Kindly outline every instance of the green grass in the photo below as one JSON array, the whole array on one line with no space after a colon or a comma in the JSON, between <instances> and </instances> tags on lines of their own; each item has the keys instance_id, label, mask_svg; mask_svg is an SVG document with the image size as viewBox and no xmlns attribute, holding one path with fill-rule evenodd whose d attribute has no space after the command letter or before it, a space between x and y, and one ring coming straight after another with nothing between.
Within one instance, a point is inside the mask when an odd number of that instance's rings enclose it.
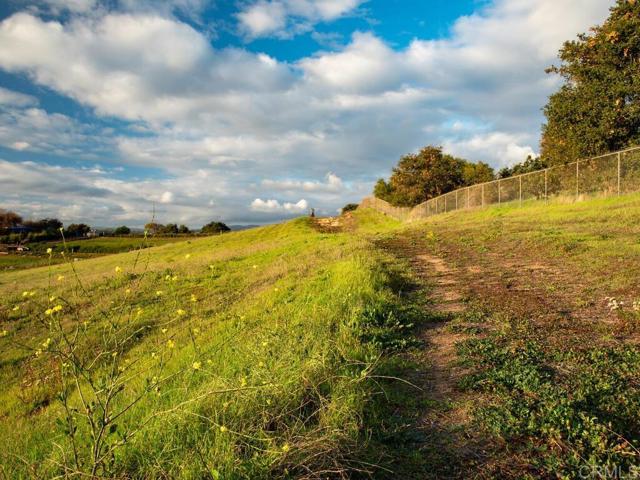
<instances>
[{"instance_id":1,"label":"green grass","mask_svg":"<svg viewBox=\"0 0 640 480\"><path fill-rule=\"evenodd\" d=\"M344 472L368 470L381 452L371 452L369 439L380 399L376 372L383 370L388 353L404 346L406 323L395 289L403 280L382 265L393 260L374 250L364 234L324 234L316 232L305 218L288 223L214 237L198 239L62 265L3 273L0 286L0 329L7 333L0 341L0 436L4 441L0 456L5 475L15 478L61 474L72 461L60 452L71 452L70 431L76 431L81 470L90 471L89 426L78 413L72 425L65 420L60 391L71 407L83 411L82 402L65 362L57 361L55 351L64 350L64 336L54 328L59 323L65 336L79 335L75 350L86 378L79 381L85 396L90 390L87 382L108 382L109 375L122 369L122 389L113 400L114 411L130 404L142 391L142 398L108 427L106 445L114 445L144 422L146 427L115 450L114 456L100 466L101 474L134 478L264 478L333 471ZM394 228L399 225L366 212L359 212L362 229ZM119 327L136 334L115 346L107 341ZM62 311L44 314L56 304ZM379 225L368 225L375 218Z\"/></svg>"}]
</instances>

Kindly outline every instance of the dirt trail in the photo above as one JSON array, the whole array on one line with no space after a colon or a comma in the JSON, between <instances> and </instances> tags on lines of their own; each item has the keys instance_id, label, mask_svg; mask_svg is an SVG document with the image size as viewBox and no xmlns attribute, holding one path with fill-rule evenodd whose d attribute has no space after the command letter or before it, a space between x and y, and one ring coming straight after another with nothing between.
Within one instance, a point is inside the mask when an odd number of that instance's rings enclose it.
<instances>
[{"instance_id":1,"label":"dirt trail","mask_svg":"<svg viewBox=\"0 0 640 480\"><path fill-rule=\"evenodd\" d=\"M477 439L470 435L468 407L469 399L457 388L457 384L464 372L462 368L456 365L456 344L467 338L464 329L477 326L465 321L463 314L466 308L464 301L467 294L459 269L437 256L427 252L415 242L405 237L396 237L384 242L383 248L410 263L413 271L420 281L420 292L430 300L427 310L429 321L422 325L418 335L424 347L418 352L413 360L421 367L411 375L410 380L422 389L426 407L413 426L423 440L417 446L432 468L423 478L467 478L466 472L470 471L477 462L481 462L486 455Z\"/></svg>"}]
</instances>

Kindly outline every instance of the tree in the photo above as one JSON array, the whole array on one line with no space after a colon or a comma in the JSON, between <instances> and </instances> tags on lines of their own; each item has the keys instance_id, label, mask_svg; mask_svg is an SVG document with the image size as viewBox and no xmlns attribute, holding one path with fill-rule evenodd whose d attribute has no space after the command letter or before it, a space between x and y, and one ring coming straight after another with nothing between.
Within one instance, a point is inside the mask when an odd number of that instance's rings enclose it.
<instances>
[{"instance_id":1,"label":"tree","mask_svg":"<svg viewBox=\"0 0 640 480\"><path fill-rule=\"evenodd\" d=\"M201 228L201 233L206 234L219 234L228 232L231 230L225 223L212 221Z\"/></svg>"},{"instance_id":2,"label":"tree","mask_svg":"<svg viewBox=\"0 0 640 480\"><path fill-rule=\"evenodd\" d=\"M72 237L82 237L87 235L91 230L90 226L82 223L80 224L70 224L65 230L65 235Z\"/></svg>"},{"instance_id":3,"label":"tree","mask_svg":"<svg viewBox=\"0 0 640 480\"><path fill-rule=\"evenodd\" d=\"M114 230L114 234L117 235L129 235L131 232L130 228L126 226L119 226Z\"/></svg>"},{"instance_id":4,"label":"tree","mask_svg":"<svg viewBox=\"0 0 640 480\"><path fill-rule=\"evenodd\" d=\"M491 181L495 179L495 173L492 167L483 162L473 163L465 161L462 168L463 186L468 186L480 183L483 183Z\"/></svg>"},{"instance_id":5,"label":"tree","mask_svg":"<svg viewBox=\"0 0 640 480\"><path fill-rule=\"evenodd\" d=\"M178 227L178 233L181 234L189 234L190 232L190 230L186 225L182 224Z\"/></svg>"},{"instance_id":6,"label":"tree","mask_svg":"<svg viewBox=\"0 0 640 480\"><path fill-rule=\"evenodd\" d=\"M174 223L170 223L165 225L162 229L160 233L172 235L178 233L178 228L177 224Z\"/></svg>"},{"instance_id":7,"label":"tree","mask_svg":"<svg viewBox=\"0 0 640 480\"><path fill-rule=\"evenodd\" d=\"M355 203L348 203L341 209L341 213L344 214L351 211L355 211L358 207L359 205Z\"/></svg>"},{"instance_id":8,"label":"tree","mask_svg":"<svg viewBox=\"0 0 640 480\"><path fill-rule=\"evenodd\" d=\"M559 74L566 80L559 91L551 95L544 111L547 120L542 130L541 147L542 156L551 166L623 148L640 142L640 34L640 0L618 0L610 10L610 16L602 25L592 28L589 34L580 34L576 40L566 42L558 54L562 65L549 68L546 72Z\"/></svg>"},{"instance_id":9,"label":"tree","mask_svg":"<svg viewBox=\"0 0 640 480\"><path fill-rule=\"evenodd\" d=\"M3 209L0 209L0 229L8 229L22 223L23 220L21 216L15 212Z\"/></svg>"},{"instance_id":10,"label":"tree","mask_svg":"<svg viewBox=\"0 0 640 480\"><path fill-rule=\"evenodd\" d=\"M394 169L388 183L380 179L374 189L374 195L398 206L414 206L436 196L446 193L464 185L463 167L468 162L443 153L441 147L427 146L415 154L409 154L402 157Z\"/></svg>"},{"instance_id":11,"label":"tree","mask_svg":"<svg viewBox=\"0 0 640 480\"><path fill-rule=\"evenodd\" d=\"M149 235L154 235L162 232L165 227L161 224L153 222L149 222L151 223L147 223L144 227L146 231L147 231Z\"/></svg>"},{"instance_id":12,"label":"tree","mask_svg":"<svg viewBox=\"0 0 640 480\"><path fill-rule=\"evenodd\" d=\"M54 235L58 234L60 229L63 227L63 223L59 220L55 218L46 218L38 220L26 221L25 220L24 225L30 228L35 232L45 232L49 235Z\"/></svg>"},{"instance_id":13,"label":"tree","mask_svg":"<svg viewBox=\"0 0 640 480\"><path fill-rule=\"evenodd\" d=\"M511 167L505 167L501 169L498 173L498 178L507 178L513 176L540 170L544 169L548 167L548 162L540 157L534 157L529 155L525 161L514 165Z\"/></svg>"}]
</instances>

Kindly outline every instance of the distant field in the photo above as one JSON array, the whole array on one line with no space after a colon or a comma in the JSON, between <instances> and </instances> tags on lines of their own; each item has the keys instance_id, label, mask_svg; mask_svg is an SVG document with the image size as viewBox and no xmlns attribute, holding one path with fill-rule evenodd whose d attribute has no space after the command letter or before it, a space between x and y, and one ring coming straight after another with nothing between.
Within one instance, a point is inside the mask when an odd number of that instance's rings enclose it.
<instances>
[{"instance_id":1,"label":"distant field","mask_svg":"<svg viewBox=\"0 0 640 480\"><path fill-rule=\"evenodd\" d=\"M107 254L126 252L133 250L183 241L190 241L189 237L150 237L146 241L141 237L101 237L83 240L71 240L66 243L72 258L80 260ZM21 254L0 255L0 271L29 268L48 265L50 261L54 264L62 263L66 260L60 255L64 245L60 242L42 242L27 244L31 251ZM55 251L53 256L50 260L46 250L51 247Z\"/></svg>"}]
</instances>

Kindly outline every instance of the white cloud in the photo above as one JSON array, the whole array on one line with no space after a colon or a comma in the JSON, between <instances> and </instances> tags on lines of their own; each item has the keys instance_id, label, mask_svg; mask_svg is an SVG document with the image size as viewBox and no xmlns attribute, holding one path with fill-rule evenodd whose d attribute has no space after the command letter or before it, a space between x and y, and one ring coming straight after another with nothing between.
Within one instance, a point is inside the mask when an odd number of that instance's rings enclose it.
<instances>
[{"instance_id":1,"label":"white cloud","mask_svg":"<svg viewBox=\"0 0 640 480\"><path fill-rule=\"evenodd\" d=\"M257 198L252 201L250 206L251 210L258 212L273 213L285 213L294 214L306 212L309 208L308 203L305 199L301 199L296 203L286 202L282 204L278 201L273 199L264 200Z\"/></svg>"},{"instance_id":2,"label":"white cloud","mask_svg":"<svg viewBox=\"0 0 640 480\"><path fill-rule=\"evenodd\" d=\"M396 49L369 32L355 33L345 47L336 52L319 52L292 64L239 48L215 49L207 35L164 11L157 13L149 5L122 12L100 10L90 15L70 15L62 21L46 21L34 14L18 13L0 22L0 69L29 76L35 84L45 86L94 110L98 116L135 122L116 134L39 107L35 98L0 88L0 144L7 147L25 146L25 151L48 152L74 160L111 155L113 162L159 169L162 178L122 180L114 176L70 169L52 170L40 164L23 165L14 173L33 180L38 172L45 172L41 189L48 195L31 201L19 192L38 192L27 184L22 190L7 183L0 188L0 202L23 204L92 205L98 216L100 202L85 202L83 197L66 198L64 187L75 184L78 174L89 178L81 187L100 192L112 219L141 219L140 206L159 202L165 191L174 194L171 203L161 203L166 220L197 225L213 216L236 222L279 218L299 203L260 199L304 198L308 205L331 211L366 194L376 177L387 175L399 156L429 143L443 144L447 150L472 160L484 160L496 167L522 160L536 149L542 119L540 109L559 81L544 74L563 42L606 18L608 2L599 0L497 0L476 14L458 19L449 38L437 40L414 39L407 48ZM273 0L248 6L280 4L286 13L284 31L347 14L363 2L355 1ZM249 207L254 199L271 204L269 213ZM339 172L340 177L322 179L327 171Z\"/></svg>"},{"instance_id":3,"label":"white cloud","mask_svg":"<svg viewBox=\"0 0 640 480\"><path fill-rule=\"evenodd\" d=\"M526 143L526 139L518 136L499 132L484 134L478 134L464 140L451 140L445 141L443 145L446 151L454 155L466 158L473 158L479 160L490 160L493 165L497 167L509 166L515 163L523 161L529 155L533 156L537 155L533 148ZM498 162L494 161L497 157Z\"/></svg>"},{"instance_id":4,"label":"white cloud","mask_svg":"<svg viewBox=\"0 0 640 480\"><path fill-rule=\"evenodd\" d=\"M312 181L286 180L276 180L266 179L262 181L262 186L271 190L288 191L326 192L333 192L335 193L343 191L345 187L341 178L331 172L326 175L326 182Z\"/></svg>"},{"instance_id":5,"label":"white cloud","mask_svg":"<svg viewBox=\"0 0 640 480\"><path fill-rule=\"evenodd\" d=\"M39 102L35 97L18 92L13 91L2 87L0 87L0 106L12 106L23 107L35 105Z\"/></svg>"},{"instance_id":6,"label":"white cloud","mask_svg":"<svg viewBox=\"0 0 640 480\"><path fill-rule=\"evenodd\" d=\"M169 191L164 191L166 192L163 192L160 198L160 202L165 204L170 203L172 203L174 199L174 195L173 193Z\"/></svg>"},{"instance_id":7,"label":"white cloud","mask_svg":"<svg viewBox=\"0 0 640 480\"><path fill-rule=\"evenodd\" d=\"M12 144L11 143L11 148L12 148L19 151L24 150L30 147L30 144L27 142L21 141L17 141Z\"/></svg>"},{"instance_id":8,"label":"white cloud","mask_svg":"<svg viewBox=\"0 0 640 480\"><path fill-rule=\"evenodd\" d=\"M310 30L312 25L318 22L333 20L353 11L366 0L258 0L257 2L247 5L237 16L241 28L249 37L254 38L276 34L280 36L288 37L304 31Z\"/></svg>"}]
</instances>

